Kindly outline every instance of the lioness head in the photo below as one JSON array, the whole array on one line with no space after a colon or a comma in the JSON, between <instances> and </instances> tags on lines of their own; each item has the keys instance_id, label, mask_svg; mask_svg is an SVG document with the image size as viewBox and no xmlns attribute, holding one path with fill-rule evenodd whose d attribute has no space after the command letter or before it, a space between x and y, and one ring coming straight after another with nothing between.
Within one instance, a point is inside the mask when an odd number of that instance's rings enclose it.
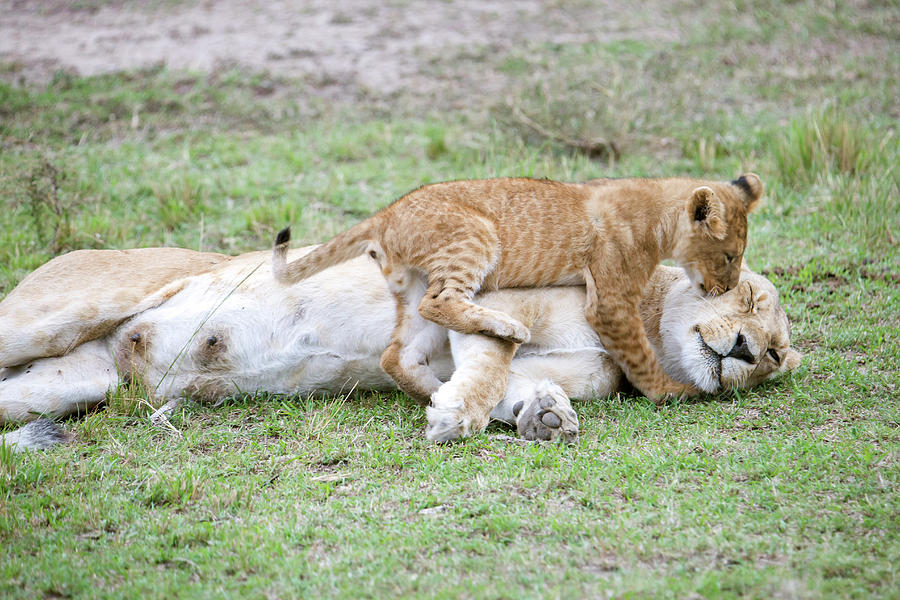
<instances>
[{"instance_id":1,"label":"lioness head","mask_svg":"<svg viewBox=\"0 0 900 600\"><path fill-rule=\"evenodd\" d=\"M686 280L676 283L667 294L660 323L660 333L664 350L662 360L664 368L678 380L693 382L705 392L713 393L732 388L753 386L782 373L795 369L800 364L801 354L790 347L790 324L773 285L764 277L745 269L740 272L740 282L734 289L713 299L703 296Z\"/></svg>"},{"instance_id":2,"label":"lioness head","mask_svg":"<svg viewBox=\"0 0 900 600\"><path fill-rule=\"evenodd\" d=\"M762 194L763 187L760 178L749 172L728 183L710 183L696 187L691 191L686 207L691 233L679 242L675 255L693 283L703 292L715 294L726 292L737 285L740 277L741 263L747 240L747 216L756 206Z\"/></svg>"}]
</instances>

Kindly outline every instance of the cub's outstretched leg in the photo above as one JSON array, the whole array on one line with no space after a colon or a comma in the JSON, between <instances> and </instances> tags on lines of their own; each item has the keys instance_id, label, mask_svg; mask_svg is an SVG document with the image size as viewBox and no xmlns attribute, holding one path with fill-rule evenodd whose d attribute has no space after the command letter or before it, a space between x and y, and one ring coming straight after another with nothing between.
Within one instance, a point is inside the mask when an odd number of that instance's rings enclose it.
<instances>
[{"instance_id":1,"label":"cub's outstretched leg","mask_svg":"<svg viewBox=\"0 0 900 600\"><path fill-rule=\"evenodd\" d=\"M420 402L427 403L442 383L428 366L428 357L437 350L446 341L446 332L437 325L422 318L416 310L425 289L425 281L420 277L414 277L412 273L407 273L405 289L394 291L397 309L397 318L390 344L381 356L381 366L387 374L393 378L401 390Z\"/></svg>"},{"instance_id":2,"label":"cub's outstretched leg","mask_svg":"<svg viewBox=\"0 0 900 600\"><path fill-rule=\"evenodd\" d=\"M648 340L638 308L642 290L623 288L598 293L596 282L605 267L595 261L585 272L586 293L585 314L588 322L598 335L603 346L623 369L628 380L650 399L659 405L672 397L698 394L700 390L672 380L662 369Z\"/></svg>"},{"instance_id":3,"label":"cub's outstretched leg","mask_svg":"<svg viewBox=\"0 0 900 600\"><path fill-rule=\"evenodd\" d=\"M448 264L440 270L441 275L431 274L428 288L419 306L419 313L424 317L444 327L462 333L473 334L477 333L517 344L525 343L531 338L528 328L519 321L502 312L482 307L471 301L480 286L480 280L477 288L467 272L454 269L453 264Z\"/></svg>"},{"instance_id":4,"label":"cub's outstretched leg","mask_svg":"<svg viewBox=\"0 0 900 600\"><path fill-rule=\"evenodd\" d=\"M503 312L482 307L471 301L500 259L499 240L491 222L464 206L453 207L439 217L442 236L451 241L436 249L425 239L418 238L416 231L409 231L405 237L388 239L383 243L372 242L369 246L369 253L378 263L388 284L397 299L398 320L390 345L382 356L382 367L406 393L420 400L428 400L441 384L427 366L427 358L447 337L441 327L465 333L482 333L492 337L517 343L529 339L529 330L521 322ZM384 247L402 247L412 259L402 260L394 253L387 252Z\"/></svg>"},{"instance_id":5,"label":"cub's outstretched leg","mask_svg":"<svg viewBox=\"0 0 900 600\"><path fill-rule=\"evenodd\" d=\"M463 333L479 333L517 343L523 343L529 339L529 331L521 322L502 312L476 305L472 300L499 262L501 253L500 241L494 225L475 211L460 206L441 215L440 225L442 237L450 241L439 248L429 247L421 257L421 268L428 274L428 288L419 306L419 313L424 317L446 328Z\"/></svg>"}]
</instances>

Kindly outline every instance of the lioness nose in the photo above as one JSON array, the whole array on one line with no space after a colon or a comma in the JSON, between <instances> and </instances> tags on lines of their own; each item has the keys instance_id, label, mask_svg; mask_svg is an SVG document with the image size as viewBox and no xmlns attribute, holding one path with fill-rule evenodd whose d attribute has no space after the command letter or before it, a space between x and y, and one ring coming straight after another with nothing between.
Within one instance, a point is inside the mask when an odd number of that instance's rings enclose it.
<instances>
[{"instance_id":1,"label":"lioness nose","mask_svg":"<svg viewBox=\"0 0 900 600\"><path fill-rule=\"evenodd\" d=\"M727 357L736 358L744 361L750 364L754 364L756 361L754 356L750 350L746 339L744 335L739 332L734 345L727 355Z\"/></svg>"}]
</instances>

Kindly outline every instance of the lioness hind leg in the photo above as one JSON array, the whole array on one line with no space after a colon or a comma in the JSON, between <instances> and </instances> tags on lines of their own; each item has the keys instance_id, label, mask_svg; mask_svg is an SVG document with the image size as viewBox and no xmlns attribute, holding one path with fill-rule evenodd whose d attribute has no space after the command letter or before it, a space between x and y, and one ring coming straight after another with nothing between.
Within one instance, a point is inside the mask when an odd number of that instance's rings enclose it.
<instances>
[{"instance_id":1,"label":"lioness hind leg","mask_svg":"<svg viewBox=\"0 0 900 600\"><path fill-rule=\"evenodd\" d=\"M64 356L38 359L17 367L0 368L0 425L11 422L27 422L42 416L56 418L85 412L105 400L107 391L116 387L118 375L105 338L80 345Z\"/></svg>"},{"instance_id":2,"label":"lioness hind leg","mask_svg":"<svg viewBox=\"0 0 900 600\"><path fill-rule=\"evenodd\" d=\"M381 356L381 366L388 375L392 377L400 389L415 399L424 403L429 401L432 395L442 383L428 366L428 357L444 343L447 334L439 326L422 318L414 308L419 301L424 287L424 282L414 281L405 291L395 293L397 308L397 320L390 344Z\"/></svg>"}]
</instances>

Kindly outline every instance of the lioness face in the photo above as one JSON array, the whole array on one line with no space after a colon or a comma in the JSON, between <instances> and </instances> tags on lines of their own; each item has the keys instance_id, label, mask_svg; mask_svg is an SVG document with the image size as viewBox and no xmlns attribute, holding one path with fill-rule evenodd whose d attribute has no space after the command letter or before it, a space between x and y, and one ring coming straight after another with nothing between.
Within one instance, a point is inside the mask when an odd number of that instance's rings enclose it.
<instances>
[{"instance_id":1,"label":"lioness face","mask_svg":"<svg viewBox=\"0 0 900 600\"><path fill-rule=\"evenodd\" d=\"M716 297L703 296L687 282L676 284L667 296L660 326L665 353L662 362L668 372L685 381L692 381L705 392L714 393L730 388L753 386L782 373L796 369L802 356L789 346L790 325L774 287L766 278L744 269L739 283L733 290Z\"/></svg>"}]
</instances>

